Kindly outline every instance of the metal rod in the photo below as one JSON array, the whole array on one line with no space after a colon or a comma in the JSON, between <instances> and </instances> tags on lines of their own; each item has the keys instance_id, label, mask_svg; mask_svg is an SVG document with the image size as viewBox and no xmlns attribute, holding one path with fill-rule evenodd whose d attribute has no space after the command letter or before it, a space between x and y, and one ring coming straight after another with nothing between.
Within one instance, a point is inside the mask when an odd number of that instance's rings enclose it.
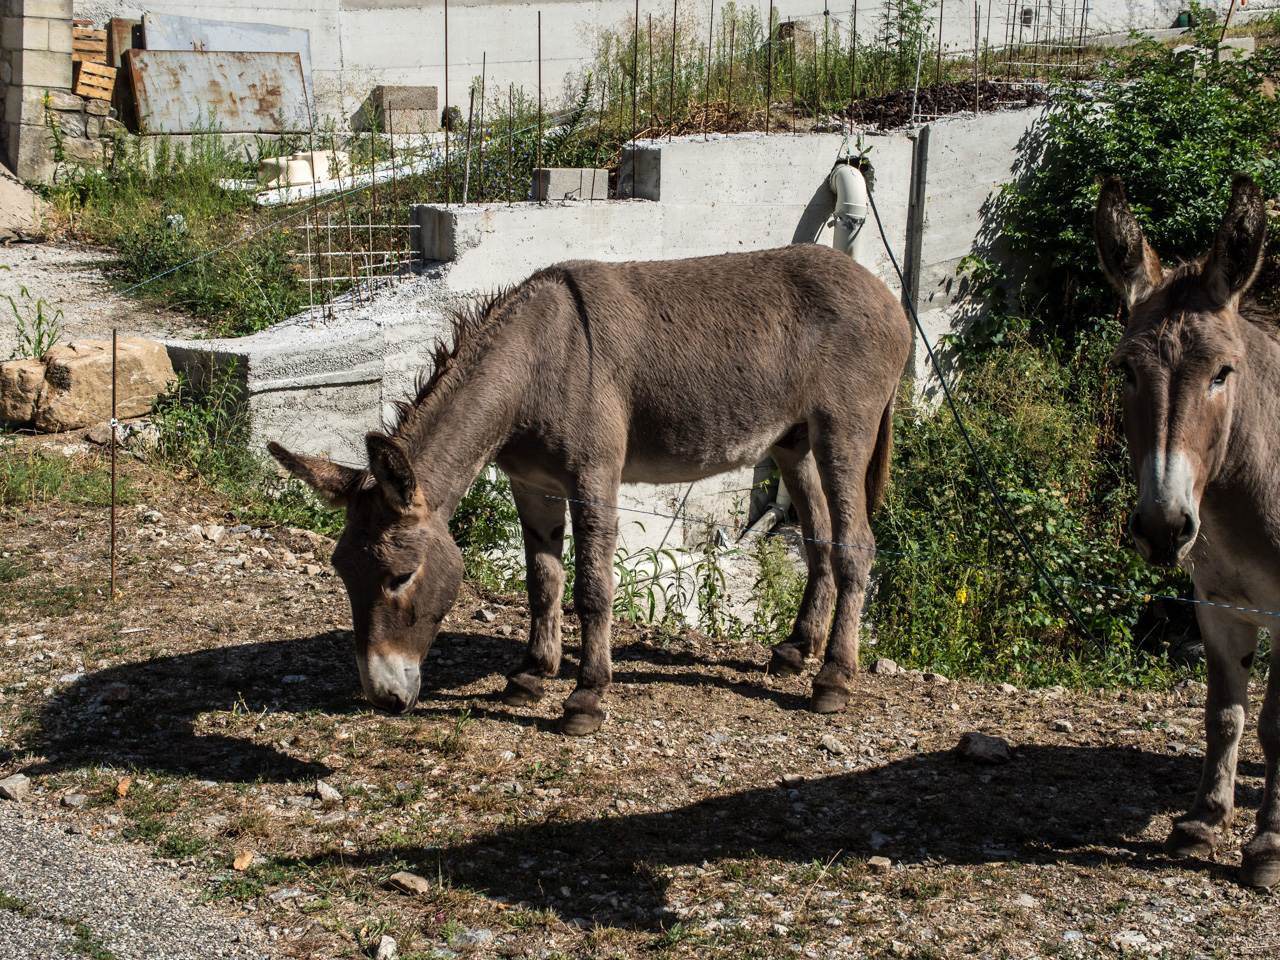
<instances>
[{"instance_id":1,"label":"metal rod","mask_svg":"<svg viewBox=\"0 0 1280 960\"><path fill-rule=\"evenodd\" d=\"M480 108L478 124L479 131L478 158L478 164L480 172L480 178L478 192L482 199L484 194L483 175L484 170L485 124L486 73L487 69L487 51L483 51L482 56L482 67L480 97Z\"/></svg>"},{"instance_id":2,"label":"metal rod","mask_svg":"<svg viewBox=\"0 0 1280 960\"><path fill-rule=\"evenodd\" d=\"M673 11L670 78L668 127L669 141L672 139L675 119L675 90L676 78L675 74L676 60L676 49L678 28L677 24L678 6L678 0L673 0Z\"/></svg>"},{"instance_id":3,"label":"metal rod","mask_svg":"<svg viewBox=\"0 0 1280 960\"><path fill-rule=\"evenodd\" d=\"M443 116L445 132L444 138L445 152L444 174L445 180L445 206L449 207L451 196L450 163L450 138L452 122L452 117L449 111L449 74L448 35L448 0L444 0L444 112Z\"/></svg>"},{"instance_id":4,"label":"metal rod","mask_svg":"<svg viewBox=\"0 0 1280 960\"><path fill-rule=\"evenodd\" d=\"M116 595L116 521L117 499L116 462L117 420L117 329L113 327L112 334L112 375L110 431L111 471L110 546L110 572L109 601L114 602Z\"/></svg>"},{"instance_id":5,"label":"metal rod","mask_svg":"<svg viewBox=\"0 0 1280 960\"><path fill-rule=\"evenodd\" d=\"M943 40L942 40L944 0L939 0L939 10L936 69L935 80L935 87L936 91L935 96L935 110L940 112L940 107L941 97L940 90Z\"/></svg>"},{"instance_id":6,"label":"metal rod","mask_svg":"<svg viewBox=\"0 0 1280 960\"><path fill-rule=\"evenodd\" d=\"M309 320L314 324L314 293L311 285L312 281L311 235L312 231L309 229L305 229L307 270L307 275L309 302ZM310 216L308 213L308 226Z\"/></svg>"},{"instance_id":7,"label":"metal rod","mask_svg":"<svg viewBox=\"0 0 1280 960\"><path fill-rule=\"evenodd\" d=\"M635 158L634 145L638 135L637 124L638 59L639 0L635 2L635 17L633 25L632 104L631 119L633 151L632 155L633 175L634 179Z\"/></svg>"},{"instance_id":8,"label":"metal rod","mask_svg":"<svg viewBox=\"0 0 1280 960\"><path fill-rule=\"evenodd\" d=\"M923 33L920 38L918 50L917 65L913 89L913 93L911 113L909 122L914 125L915 121L918 95L920 74L924 41Z\"/></svg>"},{"instance_id":9,"label":"metal rod","mask_svg":"<svg viewBox=\"0 0 1280 960\"><path fill-rule=\"evenodd\" d=\"M850 133L852 133L853 127L854 106L856 99L857 42L858 44L857 24L858 2L854 0L851 17L851 55L850 68L851 72L850 85L849 126Z\"/></svg>"},{"instance_id":10,"label":"metal rod","mask_svg":"<svg viewBox=\"0 0 1280 960\"><path fill-rule=\"evenodd\" d=\"M514 84L509 83L508 145L509 149L509 158L507 178L507 198L508 206L512 204L514 185L515 155L514 148L515 112Z\"/></svg>"},{"instance_id":11,"label":"metal rod","mask_svg":"<svg viewBox=\"0 0 1280 960\"><path fill-rule=\"evenodd\" d=\"M388 231L389 245L394 249L398 249L399 245L397 238L398 228L390 222L399 219L398 212L399 195L398 190L398 169L394 143L395 129L392 110L388 107L387 123L389 134L392 169L393 198L388 219ZM393 277L393 282L398 284L400 267L398 254L395 261L395 271Z\"/></svg>"},{"instance_id":12,"label":"metal rod","mask_svg":"<svg viewBox=\"0 0 1280 960\"><path fill-rule=\"evenodd\" d=\"M475 95L475 88L473 83L470 90L469 101L469 108L466 143L462 205L466 206L469 196L469 179L471 162L472 130L474 117Z\"/></svg>"},{"instance_id":13,"label":"metal rod","mask_svg":"<svg viewBox=\"0 0 1280 960\"><path fill-rule=\"evenodd\" d=\"M377 148L376 131L371 128L370 135L370 154L371 168L370 172L371 184L371 207L368 212L369 245L371 249L375 246L373 230L373 226L378 210L378 198L376 170L377 165L376 152Z\"/></svg>"},{"instance_id":14,"label":"metal rod","mask_svg":"<svg viewBox=\"0 0 1280 960\"><path fill-rule=\"evenodd\" d=\"M647 126L651 126L656 115L655 86L654 79L656 74L654 64L653 31L653 21L652 12L648 16L648 36L649 60L648 89L650 104L650 118Z\"/></svg>"},{"instance_id":15,"label":"metal rod","mask_svg":"<svg viewBox=\"0 0 1280 960\"><path fill-rule=\"evenodd\" d=\"M709 111L709 96L711 77L712 54L714 39L714 6L715 0L711 0L709 20L710 24L707 49L706 68L704 87L704 114L702 120L702 130L705 142L707 138L707 123Z\"/></svg>"},{"instance_id":16,"label":"metal rod","mask_svg":"<svg viewBox=\"0 0 1280 960\"><path fill-rule=\"evenodd\" d=\"M979 53L980 47L981 13L980 0L974 0L975 28L975 45L973 59L973 66L975 90L974 95L975 115L980 113Z\"/></svg>"},{"instance_id":17,"label":"metal rod","mask_svg":"<svg viewBox=\"0 0 1280 960\"><path fill-rule=\"evenodd\" d=\"M537 153L537 167L540 172L543 167L543 105L542 74L541 11L538 11L537 20L538 91L538 130ZM539 197L539 203L543 199Z\"/></svg>"},{"instance_id":18,"label":"metal rod","mask_svg":"<svg viewBox=\"0 0 1280 960\"><path fill-rule=\"evenodd\" d=\"M774 5L773 0L770 0L769 15L767 29L768 36L767 43L768 48L766 90L765 117L765 135L769 136L770 128L771 98L773 74L773 25Z\"/></svg>"},{"instance_id":19,"label":"metal rod","mask_svg":"<svg viewBox=\"0 0 1280 960\"><path fill-rule=\"evenodd\" d=\"M312 171L312 195L313 207L312 216L318 224L318 204L314 165ZM310 150L313 164L315 156L314 133L314 128L308 132ZM336 160L336 150L332 152ZM324 310L322 306L322 318L324 314ZM323 271L320 278L324 278Z\"/></svg>"},{"instance_id":20,"label":"metal rod","mask_svg":"<svg viewBox=\"0 0 1280 960\"><path fill-rule=\"evenodd\" d=\"M734 77L734 59L736 35L736 15L731 21L731 29L729 59L728 84L728 89L726 113L726 124L731 123L732 107L733 81Z\"/></svg>"}]
</instances>

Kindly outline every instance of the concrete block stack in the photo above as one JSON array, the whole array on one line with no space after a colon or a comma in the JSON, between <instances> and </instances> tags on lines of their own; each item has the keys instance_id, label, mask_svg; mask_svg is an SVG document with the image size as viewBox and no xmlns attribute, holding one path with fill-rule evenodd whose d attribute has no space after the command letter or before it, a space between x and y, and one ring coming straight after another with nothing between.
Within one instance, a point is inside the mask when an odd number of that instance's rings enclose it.
<instances>
[{"instance_id":1,"label":"concrete block stack","mask_svg":"<svg viewBox=\"0 0 1280 960\"><path fill-rule=\"evenodd\" d=\"M23 181L49 180L60 154L68 162L102 162L118 126L106 101L89 100L73 95L73 0L0 0L3 19L0 31L0 93L3 105L3 120L0 124L0 149L7 164Z\"/></svg>"}]
</instances>

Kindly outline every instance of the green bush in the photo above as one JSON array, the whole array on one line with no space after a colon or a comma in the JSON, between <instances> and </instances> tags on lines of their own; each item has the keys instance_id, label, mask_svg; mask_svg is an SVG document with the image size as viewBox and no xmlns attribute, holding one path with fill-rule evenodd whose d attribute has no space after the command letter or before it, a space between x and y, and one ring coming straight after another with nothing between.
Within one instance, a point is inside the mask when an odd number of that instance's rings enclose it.
<instances>
[{"instance_id":1,"label":"green bush","mask_svg":"<svg viewBox=\"0 0 1280 960\"><path fill-rule=\"evenodd\" d=\"M899 416L890 489L875 524L882 582L870 615L876 624L876 655L946 672L1039 685L1065 681L1142 683L1165 679L1171 668L1158 654L1149 657L1132 629L1150 594L1177 591L1182 576L1144 565L1128 544L1123 524L1135 490L1123 468L1115 377L1106 370L1109 348L1105 339L1084 343L1065 361L1019 337L971 362L956 394L967 426L1004 501L1052 577L1120 587L1126 592L1110 592L1063 581L1062 591L1110 652L1106 658L1072 630L1068 617L1009 530L946 406Z\"/></svg>"},{"instance_id":2,"label":"green bush","mask_svg":"<svg viewBox=\"0 0 1280 960\"><path fill-rule=\"evenodd\" d=\"M1141 42L1101 68L1105 82L1068 84L1058 92L1029 153L1021 159L1027 175L1007 189L1000 212L1002 233L1015 250L1029 255L1047 294L1040 324L1060 336L1095 330L1096 318L1115 316L1117 302L1098 266L1091 227L1099 182L1110 175L1122 176L1133 208L1150 242L1168 263L1205 252L1229 200L1231 175L1240 170L1255 175L1268 196L1280 192L1280 169L1273 160L1276 136L1280 128L1280 100L1269 94L1266 79L1280 71L1280 46L1263 47L1250 59L1220 63L1175 56L1171 49L1148 40ZM1197 31L1198 42L1216 48L1218 29L1210 27Z\"/></svg>"}]
</instances>

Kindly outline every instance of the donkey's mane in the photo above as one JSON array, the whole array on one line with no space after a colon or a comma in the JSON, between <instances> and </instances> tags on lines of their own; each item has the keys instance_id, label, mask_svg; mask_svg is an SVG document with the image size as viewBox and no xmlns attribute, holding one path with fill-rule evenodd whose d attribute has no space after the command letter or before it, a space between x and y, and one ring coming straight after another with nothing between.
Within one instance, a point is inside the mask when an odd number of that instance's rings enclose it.
<instances>
[{"instance_id":1,"label":"donkey's mane","mask_svg":"<svg viewBox=\"0 0 1280 960\"><path fill-rule=\"evenodd\" d=\"M1196 296L1200 289L1203 261L1182 262L1166 271L1161 287L1169 302L1186 302ZM1252 325L1261 329L1274 338L1280 339L1280 319L1271 311L1254 300L1242 299L1237 309L1241 318Z\"/></svg>"},{"instance_id":2,"label":"donkey's mane","mask_svg":"<svg viewBox=\"0 0 1280 960\"><path fill-rule=\"evenodd\" d=\"M451 311L451 332L449 338L439 337L434 341L430 366L421 371L415 379L412 399L393 401L397 420L389 435L402 440L410 441L428 400L446 395L461 377L452 375L466 365L467 359L493 340L514 309L526 301L539 286L547 271L542 271L519 284L504 288Z\"/></svg>"}]
</instances>

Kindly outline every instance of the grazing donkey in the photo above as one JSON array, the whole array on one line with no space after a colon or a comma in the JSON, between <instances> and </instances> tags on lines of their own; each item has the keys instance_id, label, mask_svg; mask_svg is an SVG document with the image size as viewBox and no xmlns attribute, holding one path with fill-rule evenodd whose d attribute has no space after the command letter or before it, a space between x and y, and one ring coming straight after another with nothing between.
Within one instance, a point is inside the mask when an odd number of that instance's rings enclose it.
<instances>
[{"instance_id":1,"label":"grazing donkey","mask_svg":"<svg viewBox=\"0 0 1280 960\"><path fill-rule=\"evenodd\" d=\"M1255 611L1280 611L1280 490L1274 472L1280 447L1280 331L1275 321L1239 303L1260 268L1266 221L1263 199L1252 179L1237 175L1229 207L1206 259L1165 270L1144 238L1117 177L1104 183L1095 215L1095 233L1103 269L1127 302L1130 318L1114 357L1124 375L1122 420L1140 492L1128 525L1143 558L1155 564L1184 567L1193 579L1208 668L1206 715L1207 751L1200 788L1190 812L1176 822L1165 847L1176 856L1209 855L1233 820L1237 751L1246 716L1248 683L1261 627L1280 639L1280 617ZM1266 760L1265 787L1254 838L1244 847L1241 877L1245 884L1267 888L1280 880L1280 676L1273 659L1259 722L1259 737Z\"/></svg>"},{"instance_id":2,"label":"grazing donkey","mask_svg":"<svg viewBox=\"0 0 1280 960\"><path fill-rule=\"evenodd\" d=\"M578 685L566 701L560 730L567 735L589 734L604 720L601 701L611 683L610 645L618 489L621 482L688 482L754 463L771 451L798 511L805 537L809 576L795 627L771 655L770 670L792 676L827 642L826 661L813 683L812 709L829 713L845 706L858 665L859 621L874 544L869 518L885 487L890 460L894 396L911 346L912 330L895 296L869 271L831 248L807 244L773 250L676 261L641 263L569 262L541 270L456 323L453 348L438 347L434 367L390 433L367 434L368 471L269 447L282 466L348 515L332 559L349 592L362 686L373 705L397 714L411 710L418 696L421 664L457 594L464 567L446 523L481 468L494 461L509 476L525 544L531 625L527 654L509 677L503 698L510 705L528 705L543 696L543 678L557 675L561 657L562 552L567 505L576 541L575 607L583 630Z\"/></svg>"}]
</instances>

